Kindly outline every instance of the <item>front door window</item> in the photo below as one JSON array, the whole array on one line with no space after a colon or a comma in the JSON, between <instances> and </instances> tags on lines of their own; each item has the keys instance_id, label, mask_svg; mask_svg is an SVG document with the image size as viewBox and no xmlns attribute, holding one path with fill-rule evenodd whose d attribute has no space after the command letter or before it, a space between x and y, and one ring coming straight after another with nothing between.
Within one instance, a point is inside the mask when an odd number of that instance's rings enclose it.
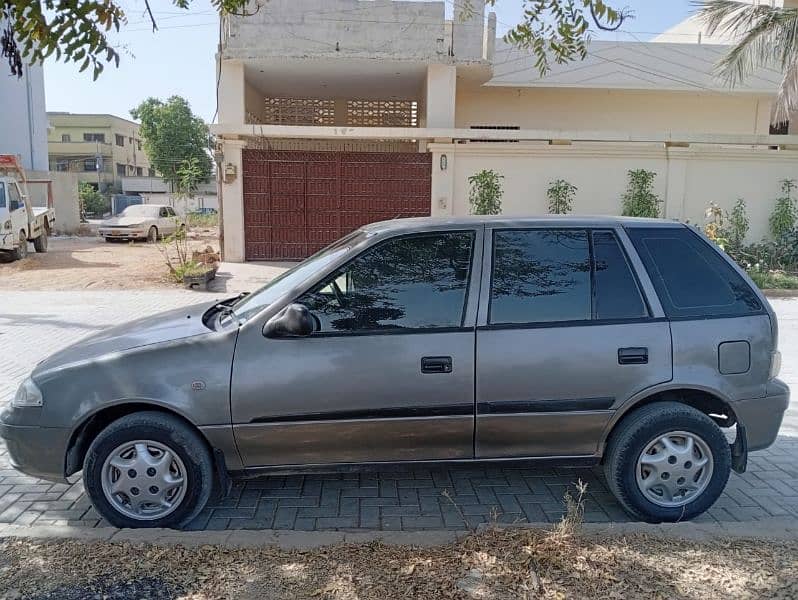
<instances>
[{"instance_id":1,"label":"front door window","mask_svg":"<svg viewBox=\"0 0 798 600\"><path fill-rule=\"evenodd\" d=\"M321 325L319 333L354 333L457 328L462 327L469 279L474 236L472 232L446 232L442 233L407 236L389 240L365 252L327 278L297 300L306 306L319 320Z\"/></svg>"}]
</instances>

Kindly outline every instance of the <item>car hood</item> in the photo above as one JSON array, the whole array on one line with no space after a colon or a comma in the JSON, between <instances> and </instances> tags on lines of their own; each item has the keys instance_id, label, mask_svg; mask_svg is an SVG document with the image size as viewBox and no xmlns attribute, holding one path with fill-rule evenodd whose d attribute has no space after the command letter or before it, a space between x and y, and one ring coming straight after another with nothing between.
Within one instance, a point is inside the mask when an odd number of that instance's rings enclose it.
<instances>
[{"instance_id":1,"label":"car hood","mask_svg":"<svg viewBox=\"0 0 798 600\"><path fill-rule=\"evenodd\" d=\"M100 227L123 226L132 226L141 224L150 219L146 217L115 217L102 221Z\"/></svg>"},{"instance_id":2,"label":"car hood","mask_svg":"<svg viewBox=\"0 0 798 600\"><path fill-rule=\"evenodd\" d=\"M33 377L77 363L98 359L105 356L145 346L183 339L212 332L203 324L202 315L216 302L200 304L173 310L111 328L90 336L52 355L37 365L33 373Z\"/></svg>"}]
</instances>

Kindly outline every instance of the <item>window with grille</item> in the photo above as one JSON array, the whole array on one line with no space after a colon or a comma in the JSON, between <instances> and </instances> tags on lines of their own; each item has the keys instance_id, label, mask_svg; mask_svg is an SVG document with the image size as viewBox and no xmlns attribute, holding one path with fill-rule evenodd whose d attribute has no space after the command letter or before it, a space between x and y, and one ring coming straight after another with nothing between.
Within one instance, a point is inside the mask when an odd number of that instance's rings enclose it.
<instances>
[{"instance_id":1,"label":"window with grille","mask_svg":"<svg viewBox=\"0 0 798 600\"><path fill-rule=\"evenodd\" d=\"M472 130L491 130L514 131L519 131L521 126L507 125L473 125L469 127ZM473 139L469 142L490 143L516 143L520 140L504 139Z\"/></svg>"},{"instance_id":2,"label":"window with grille","mask_svg":"<svg viewBox=\"0 0 798 600\"><path fill-rule=\"evenodd\" d=\"M769 131L770 135L789 135L790 121L783 121L776 124L771 124Z\"/></svg>"},{"instance_id":3,"label":"window with grille","mask_svg":"<svg viewBox=\"0 0 798 600\"><path fill-rule=\"evenodd\" d=\"M117 146L123 147L124 145L124 141L125 139L123 135L116 134L115 137L115 142Z\"/></svg>"},{"instance_id":4,"label":"window with grille","mask_svg":"<svg viewBox=\"0 0 798 600\"><path fill-rule=\"evenodd\" d=\"M84 133L83 138L85 142L96 142L105 143L105 134L101 133Z\"/></svg>"},{"instance_id":5,"label":"window with grille","mask_svg":"<svg viewBox=\"0 0 798 600\"><path fill-rule=\"evenodd\" d=\"M372 127L418 127L418 102L409 100L347 100L347 125L351 126Z\"/></svg>"},{"instance_id":6,"label":"window with grille","mask_svg":"<svg viewBox=\"0 0 798 600\"><path fill-rule=\"evenodd\" d=\"M61 139L62 142L67 143L71 142L71 135L69 134L62 134Z\"/></svg>"},{"instance_id":7,"label":"window with grille","mask_svg":"<svg viewBox=\"0 0 798 600\"><path fill-rule=\"evenodd\" d=\"M331 100L300 98L265 98L262 124L283 125L293 125L326 126L335 124L335 102Z\"/></svg>"}]
</instances>

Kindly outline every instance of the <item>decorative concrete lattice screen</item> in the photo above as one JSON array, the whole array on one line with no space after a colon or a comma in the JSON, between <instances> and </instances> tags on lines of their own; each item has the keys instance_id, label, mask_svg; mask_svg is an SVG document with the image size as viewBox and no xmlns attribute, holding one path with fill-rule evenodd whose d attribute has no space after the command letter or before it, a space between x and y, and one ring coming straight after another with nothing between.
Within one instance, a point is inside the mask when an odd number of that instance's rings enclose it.
<instances>
[{"instance_id":1,"label":"decorative concrete lattice screen","mask_svg":"<svg viewBox=\"0 0 798 600\"><path fill-rule=\"evenodd\" d=\"M286 125L330 126L335 124L335 104L333 100L298 98L266 98L262 122L263 124Z\"/></svg>"},{"instance_id":2,"label":"decorative concrete lattice screen","mask_svg":"<svg viewBox=\"0 0 798 600\"><path fill-rule=\"evenodd\" d=\"M416 101L394 100L347 100L347 125L351 126L374 127L418 127L418 105Z\"/></svg>"}]
</instances>

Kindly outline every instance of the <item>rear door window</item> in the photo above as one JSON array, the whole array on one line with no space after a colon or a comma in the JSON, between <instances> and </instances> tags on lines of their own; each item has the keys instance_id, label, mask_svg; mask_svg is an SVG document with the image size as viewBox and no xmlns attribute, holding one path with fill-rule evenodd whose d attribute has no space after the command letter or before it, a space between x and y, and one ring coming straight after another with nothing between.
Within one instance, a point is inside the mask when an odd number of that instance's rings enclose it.
<instances>
[{"instance_id":1,"label":"rear door window","mask_svg":"<svg viewBox=\"0 0 798 600\"><path fill-rule=\"evenodd\" d=\"M584 230L540 230L503 230L494 232L493 259L489 323L494 324L516 324L591 320L591 267L588 231Z\"/></svg>"},{"instance_id":2,"label":"rear door window","mask_svg":"<svg viewBox=\"0 0 798 600\"><path fill-rule=\"evenodd\" d=\"M595 318L599 320L631 319L647 317L649 313L640 291L638 284L625 254L614 233L610 231L593 231L593 244L595 267Z\"/></svg>"},{"instance_id":3,"label":"rear door window","mask_svg":"<svg viewBox=\"0 0 798 600\"><path fill-rule=\"evenodd\" d=\"M667 316L673 318L698 318L718 316L740 316L761 313L762 306L753 290L723 257L698 235L685 227L671 228L647 228L639 227L626 230L648 271Z\"/></svg>"}]
</instances>

